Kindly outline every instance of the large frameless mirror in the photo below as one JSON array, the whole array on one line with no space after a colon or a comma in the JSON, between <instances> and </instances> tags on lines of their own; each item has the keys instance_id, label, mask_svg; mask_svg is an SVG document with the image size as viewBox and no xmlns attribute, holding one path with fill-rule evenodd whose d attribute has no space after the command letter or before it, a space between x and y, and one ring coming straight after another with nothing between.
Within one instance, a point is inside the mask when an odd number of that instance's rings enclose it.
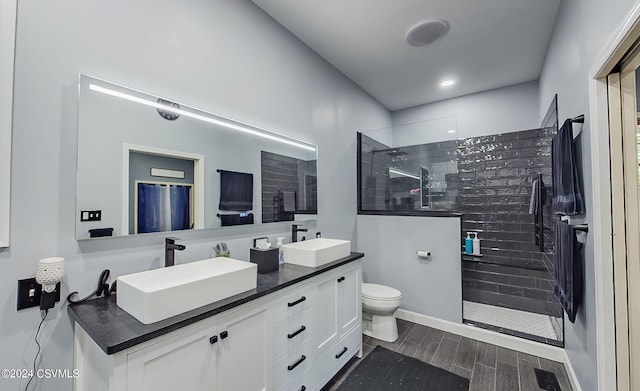
<instances>
[{"instance_id":1,"label":"large frameless mirror","mask_svg":"<svg viewBox=\"0 0 640 391\"><path fill-rule=\"evenodd\" d=\"M317 153L314 145L236 121L177 102L85 75L80 75L79 95L76 235L78 239L213 228L315 219L317 214Z\"/></svg>"}]
</instances>

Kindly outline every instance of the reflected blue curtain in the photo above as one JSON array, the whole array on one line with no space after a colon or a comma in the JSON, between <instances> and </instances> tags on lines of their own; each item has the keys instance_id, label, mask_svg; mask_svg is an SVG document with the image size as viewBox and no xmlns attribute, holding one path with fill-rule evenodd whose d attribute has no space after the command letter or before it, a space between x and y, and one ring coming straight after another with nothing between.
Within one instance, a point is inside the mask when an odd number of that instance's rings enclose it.
<instances>
[{"instance_id":1,"label":"reflected blue curtain","mask_svg":"<svg viewBox=\"0 0 640 391\"><path fill-rule=\"evenodd\" d=\"M190 188L185 186L170 186L170 199L171 221L171 230L181 230L190 229Z\"/></svg>"},{"instance_id":2,"label":"reflected blue curtain","mask_svg":"<svg viewBox=\"0 0 640 391\"><path fill-rule=\"evenodd\" d=\"M190 229L190 188L186 186L172 186L168 187L164 185L138 183L138 233L161 232L176 230Z\"/></svg>"}]
</instances>

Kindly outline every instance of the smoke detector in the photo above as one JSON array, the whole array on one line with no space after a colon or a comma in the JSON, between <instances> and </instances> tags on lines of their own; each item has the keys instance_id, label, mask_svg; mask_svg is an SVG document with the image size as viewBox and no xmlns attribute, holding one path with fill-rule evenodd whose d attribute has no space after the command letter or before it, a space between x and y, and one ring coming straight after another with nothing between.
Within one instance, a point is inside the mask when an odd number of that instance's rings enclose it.
<instances>
[{"instance_id":1,"label":"smoke detector","mask_svg":"<svg viewBox=\"0 0 640 391\"><path fill-rule=\"evenodd\" d=\"M445 35L449 29L449 25L447 21L440 19L427 19L416 24L409 29L406 35L406 39L409 44L416 47L419 47L427 45L435 41Z\"/></svg>"}]
</instances>

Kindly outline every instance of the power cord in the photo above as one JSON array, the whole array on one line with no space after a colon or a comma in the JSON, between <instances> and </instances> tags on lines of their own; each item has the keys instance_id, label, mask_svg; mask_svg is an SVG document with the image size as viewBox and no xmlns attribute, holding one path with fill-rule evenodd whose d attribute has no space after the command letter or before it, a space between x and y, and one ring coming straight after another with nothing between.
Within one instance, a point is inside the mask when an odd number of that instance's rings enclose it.
<instances>
[{"instance_id":1,"label":"power cord","mask_svg":"<svg viewBox=\"0 0 640 391\"><path fill-rule=\"evenodd\" d=\"M38 340L38 336L42 326L48 314L48 309L45 309L44 315L37 329L34 339L38 349L33 362L33 371L29 380L26 386L25 387L25 391L27 391L36 374L36 370L37 360L40 354L41 350L41 346Z\"/></svg>"},{"instance_id":2,"label":"power cord","mask_svg":"<svg viewBox=\"0 0 640 391\"><path fill-rule=\"evenodd\" d=\"M116 291L116 285L117 281L114 281L109 287L108 281L110 274L110 269L106 269L101 272L98 281L97 288L91 293L87 296L79 300L73 299L73 296L78 295L77 291L72 292L67 296L66 300L71 304L76 304L84 302L88 300L94 296L99 297L103 295L106 297L109 296Z\"/></svg>"}]
</instances>

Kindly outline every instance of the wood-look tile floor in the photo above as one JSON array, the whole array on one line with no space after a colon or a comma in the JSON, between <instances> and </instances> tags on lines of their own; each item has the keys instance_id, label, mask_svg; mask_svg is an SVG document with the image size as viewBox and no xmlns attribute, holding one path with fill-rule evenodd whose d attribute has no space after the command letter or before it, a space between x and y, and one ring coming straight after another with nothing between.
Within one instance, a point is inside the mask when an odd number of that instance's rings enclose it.
<instances>
[{"instance_id":1,"label":"wood-look tile floor","mask_svg":"<svg viewBox=\"0 0 640 391\"><path fill-rule=\"evenodd\" d=\"M482 342L398 319L399 338L393 343L384 342L367 336L363 336L363 352L365 356L371 352L377 344L392 350L415 358L470 379L470 391L540 391L533 368L540 368L555 373L562 391L572 391L564 366L560 363ZM361 360L355 357L323 388L323 391L335 391Z\"/></svg>"}]
</instances>

